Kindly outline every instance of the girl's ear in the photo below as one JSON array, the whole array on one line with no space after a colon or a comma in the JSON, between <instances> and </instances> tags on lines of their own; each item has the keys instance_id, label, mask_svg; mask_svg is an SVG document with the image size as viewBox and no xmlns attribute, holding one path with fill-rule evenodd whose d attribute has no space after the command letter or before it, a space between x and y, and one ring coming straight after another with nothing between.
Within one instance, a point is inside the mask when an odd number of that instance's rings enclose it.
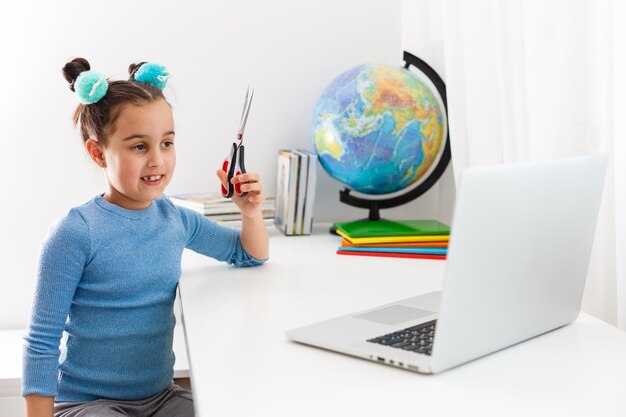
<instances>
[{"instance_id":1,"label":"girl's ear","mask_svg":"<svg viewBox=\"0 0 626 417\"><path fill-rule=\"evenodd\" d=\"M85 143L85 148L91 159L98 165L102 168L106 168L106 161L105 161L103 149L100 143L96 140L92 139L88 139Z\"/></svg>"}]
</instances>

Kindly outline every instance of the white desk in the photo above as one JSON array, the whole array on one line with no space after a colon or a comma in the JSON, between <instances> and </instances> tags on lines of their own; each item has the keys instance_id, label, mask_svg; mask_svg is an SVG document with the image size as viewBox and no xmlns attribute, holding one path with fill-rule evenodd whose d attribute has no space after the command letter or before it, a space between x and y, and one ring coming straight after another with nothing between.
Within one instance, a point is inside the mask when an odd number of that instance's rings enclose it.
<instances>
[{"instance_id":1,"label":"white desk","mask_svg":"<svg viewBox=\"0 0 626 417\"><path fill-rule=\"evenodd\" d=\"M333 416L394 415L400 411L415 416L618 416L626 416L626 333L583 313L574 324L435 376L427 376L290 342L284 332L291 328L372 307L422 293L441 289L445 261L342 256L334 254L340 239L327 233L327 226L317 226L315 235L306 237L285 237L271 228L270 262L258 268L232 268L191 252L184 255L182 280L180 286L194 397L198 416Z\"/></svg>"}]
</instances>

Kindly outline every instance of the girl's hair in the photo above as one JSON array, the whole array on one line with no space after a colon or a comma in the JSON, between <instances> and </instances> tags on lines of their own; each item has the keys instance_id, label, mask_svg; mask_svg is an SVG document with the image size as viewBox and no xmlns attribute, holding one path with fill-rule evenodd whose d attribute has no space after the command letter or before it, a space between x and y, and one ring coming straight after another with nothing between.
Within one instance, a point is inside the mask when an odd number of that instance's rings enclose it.
<instances>
[{"instance_id":1,"label":"girl's hair","mask_svg":"<svg viewBox=\"0 0 626 417\"><path fill-rule=\"evenodd\" d=\"M161 99L167 101L159 88L151 84L135 81L134 74L144 62L129 65L129 80L123 80L109 81L108 89L104 97L95 103L89 104L79 104L74 114L73 119L74 125L79 126L83 143L90 139L95 139L105 146L109 135L113 132L114 125L122 105L127 104L144 104L154 102ZM64 78L70 83L70 90L74 92L74 83L81 72L90 70L90 63L85 58L76 58L65 64L62 70Z\"/></svg>"}]
</instances>

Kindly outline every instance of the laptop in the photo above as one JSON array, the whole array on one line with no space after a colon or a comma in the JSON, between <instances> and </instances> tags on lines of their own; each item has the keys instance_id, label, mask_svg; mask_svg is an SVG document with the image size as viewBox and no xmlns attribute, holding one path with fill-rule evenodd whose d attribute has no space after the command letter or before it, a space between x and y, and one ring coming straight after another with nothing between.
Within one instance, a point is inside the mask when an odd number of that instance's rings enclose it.
<instances>
[{"instance_id":1,"label":"laptop","mask_svg":"<svg viewBox=\"0 0 626 417\"><path fill-rule=\"evenodd\" d=\"M591 155L564 159L472 168L464 171L456 201L442 291L426 294L288 331L286 336L294 341L425 374L438 373L465 363L571 323L579 314L601 199L607 163L607 155Z\"/></svg>"}]
</instances>

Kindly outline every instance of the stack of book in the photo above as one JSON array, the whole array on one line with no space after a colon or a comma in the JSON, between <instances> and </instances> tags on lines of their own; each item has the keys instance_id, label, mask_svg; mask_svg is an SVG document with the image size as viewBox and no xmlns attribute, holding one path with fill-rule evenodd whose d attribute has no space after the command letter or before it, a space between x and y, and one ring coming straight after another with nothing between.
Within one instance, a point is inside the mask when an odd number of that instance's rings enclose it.
<instances>
[{"instance_id":1,"label":"stack of book","mask_svg":"<svg viewBox=\"0 0 626 417\"><path fill-rule=\"evenodd\" d=\"M275 226L286 235L307 235L311 233L315 195L316 179L317 155L313 152L299 149L297 150L280 150L278 158L278 165L276 195L276 207Z\"/></svg>"},{"instance_id":2,"label":"stack of book","mask_svg":"<svg viewBox=\"0 0 626 417\"><path fill-rule=\"evenodd\" d=\"M205 193L183 194L173 195L169 197L174 204L191 209L205 215L208 218L217 222L232 226L236 226L240 225L241 219L241 214L239 209L233 201L229 198L224 198L221 194L217 193ZM262 204L262 213L266 224L273 223L275 215L275 199L272 197L266 197L266 201Z\"/></svg>"},{"instance_id":3,"label":"stack of book","mask_svg":"<svg viewBox=\"0 0 626 417\"><path fill-rule=\"evenodd\" d=\"M342 245L337 249L337 254L346 255L396 257L431 259L446 259L450 230L449 226L435 220L402 220L398 221L380 220L378 221L359 221L343 223L334 223L334 227L339 235L343 237Z\"/></svg>"}]
</instances>

